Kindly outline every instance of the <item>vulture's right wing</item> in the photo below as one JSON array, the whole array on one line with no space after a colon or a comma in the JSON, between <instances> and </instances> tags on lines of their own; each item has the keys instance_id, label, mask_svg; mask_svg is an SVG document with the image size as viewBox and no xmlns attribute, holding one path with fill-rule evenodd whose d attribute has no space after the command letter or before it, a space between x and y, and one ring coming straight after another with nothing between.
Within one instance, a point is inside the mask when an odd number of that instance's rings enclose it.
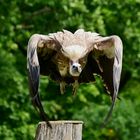
<instances>
[{"instance_id":1,"label":"vulture's right wing","mask_svg":"<svg viewBox=\"0 0 140 140\"><path fill-rule=\"evenodd\" d=\"M46 116L45 112L44 112L42 104L41 104L39 95L38 91L39 85L40 67L38 58L38 54L39 48L45 48L45 51L51 52L54 51L58 51L60 48L60 43L62 36L63 33L61 31L60 33L58 32L59 33L49 35L49 36L42 35L36 34L32 35L28 43L27 54L27 65L29 81L30 95L31 95L33 104L37 110L39 112L42 119L45 120L47 119ZM61 37L60 39L58 38ZM53 51L48 51L51 50ZM41 53L43 53L42 51Z\"/></svg>"}]
</instances>

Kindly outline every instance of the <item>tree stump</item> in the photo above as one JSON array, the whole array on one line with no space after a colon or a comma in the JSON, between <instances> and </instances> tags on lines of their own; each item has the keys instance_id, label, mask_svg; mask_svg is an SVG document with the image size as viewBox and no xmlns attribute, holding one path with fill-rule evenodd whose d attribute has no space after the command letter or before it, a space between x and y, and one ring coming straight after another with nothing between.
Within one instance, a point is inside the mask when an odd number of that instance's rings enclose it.
<instances>
[{"instance_id":1,"label":"tree stump","mask_svg":"<svg viewBox=\"0 0 140 140\"><path fill-rule=\"evenodd\" d=\"M35 140L82 140L82 130L83 122L81 121L50 121L50 123L52 126L52 128L48 127L46 123L47 122L39 122L36 132Z\"/></svg>"}]
</instances>

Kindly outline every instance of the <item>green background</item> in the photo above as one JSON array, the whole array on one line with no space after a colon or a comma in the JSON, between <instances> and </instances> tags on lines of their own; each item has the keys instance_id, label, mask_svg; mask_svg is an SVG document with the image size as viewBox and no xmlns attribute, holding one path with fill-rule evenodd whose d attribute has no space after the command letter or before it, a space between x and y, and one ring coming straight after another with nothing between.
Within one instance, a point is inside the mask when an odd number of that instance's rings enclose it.
<instances>
[{"instance_id":1,"label":"green background","mask_svg":"<svg viewBox=\"0 0 140 140\"><path fill-rule=\"evenodd\" d=\"M119 96L122 99L117 101L111 120L105 128L101 130L99 127L108 111L111 104L109 97L105 93L102 83L98 77L96 84L89 84L81 85L75 98L72 97L71 92L71 87L68 87L65 95L60 95L59 86L51 81L49 81L47 77L41 77L41 85L40 87L41 99L46 112L51 120L80 120L84 121L83 138L85 140L140 140L140 61L140 0L93 0L32 0L0 0L0 140L32 140L35 134L36 127L40 119L37 113L31 104L31 100L29 95L28 86L26 64L26 50L28 41L31 35L35 33L47 34L53 32L60 31L64 28L73 32L79 28L83 28L88 31L97 32L104 36L108 36L114 34L120 36L123 42L124 47L123 68Z\"/></svg>"}]
</instances>

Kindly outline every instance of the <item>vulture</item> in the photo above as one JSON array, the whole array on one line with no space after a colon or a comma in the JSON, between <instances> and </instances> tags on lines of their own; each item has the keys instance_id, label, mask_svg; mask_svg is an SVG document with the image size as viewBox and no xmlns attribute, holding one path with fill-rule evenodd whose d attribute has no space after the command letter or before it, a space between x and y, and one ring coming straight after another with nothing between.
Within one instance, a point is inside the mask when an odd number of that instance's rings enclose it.
<instances>
[{"instance_id":1,"label":"vulture","mask_svg":"<svg viewBox=\"0 0 140 140\"><path fill-rule=\"evenodd\" d=\"M28 43L27 52L27 65L29 84L30 93L32 100L33 105L39 113L41 118L47 122L49 127L50 125L47 116L45 112L41 103L38 88L39 90L39 83L40 75L44 75L47 76L54 81L60 84L60 92L63 94L65 91L65 87L68 85L72 86L72 94L75 95L79 86L79 84L84 83L89 83L95 81L95 74L101 77L105 86L106 91L110 96L112 100L112 104L104 122L108 121L109 117L111 116L114 105L116 100L118 96L119 85L120 81L122 67L122 63L123 47L122 42L119 36L115 35L104 37L94 32L86 31L83 29L78 29L73 33L67 30L63 30L55 33L51 33L47 35L37 34L33 34L30 38Z\"/></svg>"}]
</instances>

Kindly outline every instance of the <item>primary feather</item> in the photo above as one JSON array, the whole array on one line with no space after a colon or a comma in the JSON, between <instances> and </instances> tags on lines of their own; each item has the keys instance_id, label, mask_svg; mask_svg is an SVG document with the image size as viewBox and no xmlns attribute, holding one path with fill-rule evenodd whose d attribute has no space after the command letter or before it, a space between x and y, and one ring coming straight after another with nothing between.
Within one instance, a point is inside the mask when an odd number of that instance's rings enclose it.
<instances>
[{"instance_id":1,"label":"primary feather","mask_svg":"<svg viewBox=\"0 0 140 140\"><path fill-rule=\"evenodd\" d=\"M39 82L39 76L40 74L48 76L53 80L60 83L60 89L61 93L65 93L65 86L71 84L73 87L73 94L75 94L80 83L88 83L95 80L94 75L92 74L97 74L101 76L106 86L106 89L109 93L112 98L112 105L108 115L105 120L107 121L110 116L118 94L122 64L122 42L120 38L116 36L103 37L96 33L87 32L82 29L78 29L74 34L64 29L62 32L52 33L48 35L42 35L36 34L31 37L28 44L27 55L27 66L29 78L30 88L30 93L33 99L33 103L39 112L43 119L45 119L45 113L41 104L38 92Z\"/></svg>"}]
</instances>

